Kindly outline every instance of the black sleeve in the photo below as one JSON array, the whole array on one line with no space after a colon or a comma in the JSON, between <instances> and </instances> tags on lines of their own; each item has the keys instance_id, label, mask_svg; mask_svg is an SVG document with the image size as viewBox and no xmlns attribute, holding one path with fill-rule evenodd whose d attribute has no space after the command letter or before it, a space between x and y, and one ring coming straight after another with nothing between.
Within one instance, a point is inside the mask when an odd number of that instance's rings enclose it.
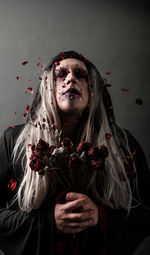
<instances>
[{"instance_id":1,"label":"black sleeve","mask_svg":"<svg viewBox=\"0 0 150 255\"><path fill-rule=\"evenodd\" d=\"M130 241L131 251L133 246L135 249L146 236L150 235L150 173L145 155L143 150L140 145L130 132L126 130L126 133L128 138L129 146L131 150L132 153L135 152L134 159L136 167L137 173L137 184L138 189L133 190L133 196L136 197L139 202L135 207L135 203L133 203L133 207L131 209L126 221L125 220L128 232L129 243Z\"/></svg>"},{"instance_id":2,"label":"black sleeve","mask_svg":"<svg viewBox=\"0 0 150 255\"><path fill-rule=\"evenodd\" d=\"M43 203L41 207L28 213L21 210L17 208L12 210L6 208L7 201L11 198L11 192L8 188L8 181L12 178L14 174L12 165L11 160L11 153L13 144L13 140L12 131L8 129L3 135L0 140L0 249L7 255L23 255L30 254L34 255L45 254L50 254L50 239L52 238L51 234L52 232L53 218L52 205L47 203Z\"/></svg>"},{"instance_id":3,"label":"black sleeve","mask_svg":"<svg viewBox=\"0 0 150 255\"><path fill-rule=\"evenodd\" d=\"M150 235L150 177L150 173L146 159L143 150L137 141L129 131L125 130L131 152L132 154L134 151L134 159L136 167L137 173L138 193L136 189L133 189L133 196L141 202L138 205L133 202L133 205L128 215L128 212L122 209L114 209L106 207L107 223L107 228L108 248L108 254L113 255L133 255L134 252L146 236Z\"/></svg>"}]
</instances>

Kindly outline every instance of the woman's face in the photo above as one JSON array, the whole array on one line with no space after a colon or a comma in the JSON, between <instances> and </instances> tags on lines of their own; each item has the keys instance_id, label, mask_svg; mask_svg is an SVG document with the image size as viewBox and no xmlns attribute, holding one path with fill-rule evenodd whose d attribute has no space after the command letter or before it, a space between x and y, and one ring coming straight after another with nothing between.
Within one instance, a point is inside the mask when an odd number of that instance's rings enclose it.
<instances>
[{"instance_id":1,"label":"woman's face","mask_svg":"<svg viewBox=\"0 0 150 255\"><path fill-rule=\"evenodd\" d=\"M87 107L89 98L89 94L87 78L88 74L86 67L83 62L79 61L81 60L71 58L70 60L69 58L60 61L55 68L54 73L56 88L56 101L59 108L62 112L69 113L74 113L78 114L82 113L85 108Z\"/></svg>"}]
</instances>

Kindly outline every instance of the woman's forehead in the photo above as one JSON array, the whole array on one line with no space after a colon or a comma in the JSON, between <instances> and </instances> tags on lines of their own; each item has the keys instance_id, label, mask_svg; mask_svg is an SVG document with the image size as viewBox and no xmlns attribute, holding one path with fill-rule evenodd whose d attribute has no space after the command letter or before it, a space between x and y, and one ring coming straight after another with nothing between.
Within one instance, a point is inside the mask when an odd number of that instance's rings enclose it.
<instances>
[{"instance_id":1,"label":"woman's forehead","mask_svg":"<svg viewBox=\"0 0 150 255\"><path fill-rule=\"evenodd\" d=\"M61 67L81 67L85 69L86 69L86 68L85 64L81 61L77 59L73 58L66 58L68 59L64 59L60 61L58 66Z\"/></svg>"}]
</instances>

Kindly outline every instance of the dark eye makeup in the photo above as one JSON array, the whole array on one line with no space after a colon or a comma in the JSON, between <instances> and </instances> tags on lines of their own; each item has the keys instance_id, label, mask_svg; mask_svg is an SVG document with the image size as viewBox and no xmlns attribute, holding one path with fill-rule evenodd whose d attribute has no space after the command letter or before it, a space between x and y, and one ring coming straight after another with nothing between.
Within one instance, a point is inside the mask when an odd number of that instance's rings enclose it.
<instances>
[{"instance_id":1,"label":"dark eye makeup","mask_svg":"<svg viewBox=\"0 0 150 255\"><path fill-rule=\"evenodd\" d=\"M86 70L85 70L81 68L74 68L73 71L74 74L77 79L87 78L88 74L87 74ZM70 71L66 68L61 68L57 70L55 70L55 78L65 78L69 72Z\"/></svg>"}]
</instances>

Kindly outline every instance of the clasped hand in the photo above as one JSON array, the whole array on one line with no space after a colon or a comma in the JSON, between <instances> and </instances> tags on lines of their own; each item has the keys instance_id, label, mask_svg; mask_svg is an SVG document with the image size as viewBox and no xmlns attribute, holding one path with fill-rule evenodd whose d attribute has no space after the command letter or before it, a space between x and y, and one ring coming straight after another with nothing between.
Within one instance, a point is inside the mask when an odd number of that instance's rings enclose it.
<instances>
[{"instance_id":1,"label":"clasped hand","mask_svg":"<svg viewBox=\"0 0 150 255\"><path fill-rule=\"evenodd\" d=\"M96 204L87 196L86 195L73 192L71 192L66 194L66 203L62 204L56 199L55 211L54 213L56 228L57 231L61 233L76 233L81 231L89 227L90 227L94 226L98 224L98 208Z\"/></svg>"}]
</instances>

